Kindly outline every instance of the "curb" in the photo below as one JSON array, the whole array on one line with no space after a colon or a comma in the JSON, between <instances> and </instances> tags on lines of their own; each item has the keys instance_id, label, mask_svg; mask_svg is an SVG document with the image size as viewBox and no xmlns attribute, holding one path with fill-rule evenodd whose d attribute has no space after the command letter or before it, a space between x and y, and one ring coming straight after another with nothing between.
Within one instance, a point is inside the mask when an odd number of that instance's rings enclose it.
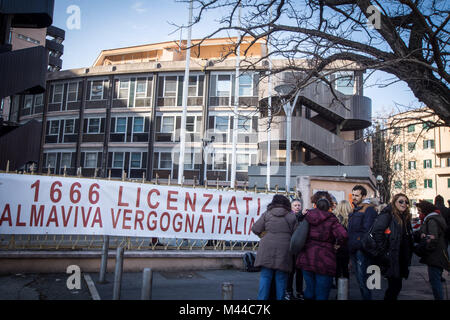
<instances>
[{"instance_id":1,"label":"curb","mask_svg":"<svg viewBox=\"0 0 450 320\"><path fill-rule=\"evenodd\" d=\"M89 274L84 274L84 278L88 287L90 293L93 300L101 300L101 298L98 292L92 279Z\"/></svg>"}]
</instances>

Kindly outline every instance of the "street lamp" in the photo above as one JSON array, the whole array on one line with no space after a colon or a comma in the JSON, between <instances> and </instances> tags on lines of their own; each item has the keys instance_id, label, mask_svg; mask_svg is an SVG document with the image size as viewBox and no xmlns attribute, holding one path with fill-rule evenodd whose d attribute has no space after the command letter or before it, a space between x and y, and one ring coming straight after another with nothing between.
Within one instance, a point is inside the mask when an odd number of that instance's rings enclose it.
<instances>
[{"instance_id":1,"label":"street lamp","mask_svg":"<svg viewBox=\"0 0 450 320\"><path fill-rule=\"evenodd\" d=\"M202 139L202 144L203 154L202 152L203 158L203 185L207 180L207 156L211 149L211 145L209 145L215 141L215 136L211 136L211 139L209 140L206 139Z\"/></svg>"},{"instance_id":2,"label":"street lamp","mask_svg":"<svg viewBox=\"0 0 450 320\"><path fill-rule=\"evenodd\" d=\"M383 178L381 175L379 175L376 177L377 187L378 185L378 190L380 197L380 202L383 203L384 203L384 200L381 193L381 186L383 182L384 179Z\"/></svg>"},{"instance_id":3,"label":"street lamp","mask_svg":"<svg viewBox=\"0 0 450 320\"><path fill-rule=\"evenodd\" d=\"M275 87L275 91L282 96L283 108L285 112L287 121L286 128L286 132L287 136L286 141L286 179L285 181L286 189L284 190L289 191L290 189L291 167L291 121L292 113L295 107L300 91L296 93L293 104L291 104L289 99L287 99L287 95L294 89L293 85L286 84L282 84Z\"/></svg>"}]
</instances>

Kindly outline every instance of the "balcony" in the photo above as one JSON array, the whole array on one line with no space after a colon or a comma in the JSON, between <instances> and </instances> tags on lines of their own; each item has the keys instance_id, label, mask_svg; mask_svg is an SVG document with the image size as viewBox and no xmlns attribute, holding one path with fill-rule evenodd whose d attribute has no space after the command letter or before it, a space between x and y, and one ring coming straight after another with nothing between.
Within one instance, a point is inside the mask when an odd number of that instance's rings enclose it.
<instances>
[{"instance_id":1,"label":"balcony","mask_svg":"<svg viewBox=\"0 0 450 320\"><path fill-rule=\"evenodd\" d=\"M54 0L42 0L38 1L22 0L2 0L0 3L0 14L13 16L11 24L12 27L21 28L44 28L49 26L52 24L54 7Z\"/></svg>"}]
</instances>

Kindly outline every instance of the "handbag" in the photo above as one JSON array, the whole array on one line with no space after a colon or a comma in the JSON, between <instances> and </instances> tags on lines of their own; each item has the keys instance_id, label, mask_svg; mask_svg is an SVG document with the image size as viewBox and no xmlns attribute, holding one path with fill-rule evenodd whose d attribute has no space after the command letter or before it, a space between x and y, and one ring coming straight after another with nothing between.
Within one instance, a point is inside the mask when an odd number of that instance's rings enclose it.
<instances>
[{"instance_id":1,"label":"handbag","mask_svg":"<svg viewBox=\"0 0 450 320\"><path fill-rule=\"evenodd\" d=\"M297 255L303 248L307 239L309 231L309 224L307 220L303 219L299 224L296 229L292 235L290 243L290 252L295 255Z\"/></svg>"},{"instance_id":2,"label":"handbag","mask_svg":"<svg viewBox=\"0 0 450 320\"><path fill-rule=\"evenodd\" d=\"M430 253L434 251L434 247L433 249L429 242L427 242L427 238L425 237L422 238L420 238L419 242L413 246L413 251L418 257L423 258L427 257ZM428 233L428 226L429 225L425 224L426 233Z\"/></svg>"}]
</instances>

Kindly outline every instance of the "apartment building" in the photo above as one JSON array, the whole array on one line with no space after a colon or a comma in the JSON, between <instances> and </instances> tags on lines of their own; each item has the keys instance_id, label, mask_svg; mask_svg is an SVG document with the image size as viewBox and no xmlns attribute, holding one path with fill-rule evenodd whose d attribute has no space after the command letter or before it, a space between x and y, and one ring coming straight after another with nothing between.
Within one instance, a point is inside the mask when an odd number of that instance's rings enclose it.
<instances>
[{"instance_id":1,"label":"apartment building","mask_svg":"<svg viewBox=\"0 0 450 320\"><path fill-rule=\"evenodd\" d=\"M436 195L441 194L445 200L450 199L450 127L442 127L430 128L429 122L433 122L437 120L435 116L431 116L429 110L425 109L420 110L405 112L397 114L388 119L388 124L389 128L386 146L390 155L390 161L389 165L393 168L393 175L391 189L391 193L394 194L401 192L405 193L411 200L414 203L421 199L433 202Z\"/></svg>"},{"instance_id":2,"label":"apartment building","mask_svg":"<svg viewBox=\"0 0 450 320\"><path fill-rule=\"evenodd\" d=\"M102 176L121 177L124 171L129 179L177 179L185 60L185 42L166 42L102 51L91 67L49 73L45 97L33 96L18 101L18 122L42 121L43 125L39 166L43 172L75 174L80 166L84 176ZM241 72L236 82L236 61L234 55L224 59L224 54L229 51L236 39L220 38L205 40L200 46L192 48L188 89L186 131L186 152L184 156L184 179L226 184L231 180L231 162L233 143L234 103L238 104L238 119L236 179L238 186L247 183L249 166L265 165L267 158L267 78L268 62L262 58L267 52L265 40L259 40L246 50L253 39L245 37L241 52L247 52L246 61L242 61ZM325 84L315 84L305 89L295 108L293 124L293 162L305 165L371 165L371 145L359 139L362 130L371 124L371 100L362 95L362 74L355 65L353 69L347 68L330 74L330 79L336 80L337 95L343 100L337 101ZM272 161L282 166L286 160L285 114L277 111L272 128ZM292 72L285 72L273 81L272 86L292 80ZM274 66L281 65L287 61L273 61ZM249 71L244 67L250 62L254 63ZM237 82L239 99L235 98ZM273 99L280 107L281 100ZM194 45L201 40L193 40Z\"/></svg>"}]
</instances>

